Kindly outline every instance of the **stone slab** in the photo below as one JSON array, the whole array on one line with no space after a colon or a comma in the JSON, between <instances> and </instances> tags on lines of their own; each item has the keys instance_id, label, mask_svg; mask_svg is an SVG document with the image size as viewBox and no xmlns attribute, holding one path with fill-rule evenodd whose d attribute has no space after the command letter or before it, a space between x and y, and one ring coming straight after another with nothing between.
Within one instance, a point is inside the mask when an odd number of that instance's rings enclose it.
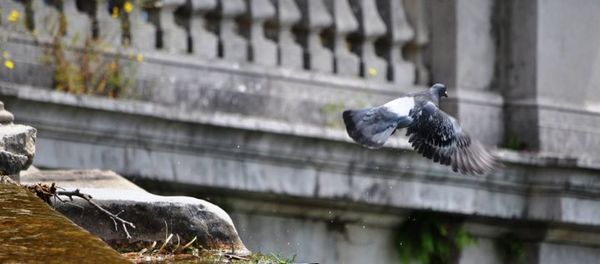
<instances>
[{"instance_id":1,"label":"stone slab","mask_svg":"<svg viewBox=\"0 0 600 264\"><path fill-rule=\"evenodd\" d=\"M189 241L196 237L199 244L206 249L220 250L240 255L246 255L251 254L240 239L229 215L220 208L206 201L190 197L176 196L167 197L151 194L113 172L107 171L89 170L87 171L47 171L27 172L24 177L24 183L31 184L42 182L47 184L54 183L58 186L67 190L79 189L83 193L91 195L94 201L113 213L121 212L118 216L135 224L137 228L127 228L133 239L127 240L126 235L120 228L115 229L114 222L104 214L83 200L77 199L73 202L77 205L55 202L55 208L80 226L110 243L141 241L147 242L162 241L170 233L177 235L184 241Z\"/></svg>"}]
</instances>

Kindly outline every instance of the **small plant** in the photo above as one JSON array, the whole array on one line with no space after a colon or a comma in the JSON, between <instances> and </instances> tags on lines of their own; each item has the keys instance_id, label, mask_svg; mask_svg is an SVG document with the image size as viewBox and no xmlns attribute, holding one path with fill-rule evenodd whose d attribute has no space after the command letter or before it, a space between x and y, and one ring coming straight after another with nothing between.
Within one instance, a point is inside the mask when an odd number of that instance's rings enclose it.
<instances>
[{"instance_id":1,"label":"small plant","mask_svg":"<svg viewBox=\"0 0 600 264\"><path fill-rule=\"evenodd\" d=\"M462 219L459 217L432 213L417 212L410 215L407 219L399 228L395 239L398 252L402 263L440 264L451 263L455 263L460 255L461 250L466 246L475 242L470 234L466 232L462 226Z\"/></svg>"},{"instance_id":2,"label":"small plant","mask_svg":"<svg viewBox=\"0 0 600 264\"><path fill-rule=\"evenodd\" d=\"M519 139L519 137L515 135L510 135L506 140L504 147L508 149L519 151L527 150L528 147L526 143Z\"/></svg>"},{"instance_id":3,"label":"small plant","mask_svg":"<svg viewBox=\"0 0 600 264\"><path fill-rule=\"evenodd\" d=\"M504 263L524 263L526 255L525 247L524 242L517 237L514 233L509 232L504 234L495 240L495 246Z\"/></svg>"},{"instance_id":4,"label":"small plant","mask_svg":"<svg viewBox=\"0 0 600 264\"><path fill-rule=\"evenodd\" d=\"M112 55L104 54L100 54L98 51L102 44L99 40L87 39L84 47L81 52L74 52L74 59L70 59L60 39L56 38L57 39L52 46L51 51L48 57L48 62L55 65L54 82L54 86L56 90L76 94L88 94L112 97L120 97L134 83L135 71L133 67L133 62L124 60L121 54Z\"/></svg>"},{"instance_id":5,"label":"small plant","mask_svg":"<svg viewBox=\"0 0 600 264\"><path fill-rule=\"evenodd\" d=\"M41 60L45 63L54 65L55 69L54 76L54 86L55 90L76 94L87 94L111 97L118 97L123 96L126 90L134 84L136 73L136 62L143 62L143 55L129 55L127 59L121 52L112 53L106 52L113 49L104 40L93 37L85 39L83 47L77 50L68 48L78 42L79 34L74 34L70 40L65 39L68 20L64 14L60 14L56 28L49 31L55 32L50 45ZM127 1L123 7L113 7L113 17L118 18L127 15L133 7L131 3ZM119 8L124 8L125 12L118 12ZM35 32L31 32L35 38Z\"/></svg>"},{"instance_id":6,"label":"small plant","mask_svg":"<svg viewBox=\"0 0 600 264\"><path fill-rule=\"evenodd\" d=\"M0 28L0 47L0 52L2 56L0 58L1 66L6 69L11 70L15 67L15 63L7 49L6 44L8 41L8 31L16 31L17 25L24 23L25 20L22 19L22 14L18 10L14 10L4 9L0 6Z\"/></svg>"}]
</instances>

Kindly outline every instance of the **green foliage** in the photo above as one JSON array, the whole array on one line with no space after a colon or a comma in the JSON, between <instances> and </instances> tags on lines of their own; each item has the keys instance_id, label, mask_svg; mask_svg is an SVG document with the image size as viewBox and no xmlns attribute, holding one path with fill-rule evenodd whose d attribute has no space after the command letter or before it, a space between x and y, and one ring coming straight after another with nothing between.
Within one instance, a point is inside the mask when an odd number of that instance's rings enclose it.
<instances>
[{"instance_id":1,"label":"green foliage","mask_svg":"<svg viewBox=\"0 0 600 264\"><path fill-rule=\"evenodd\" d=\"M515 234L508 232L496 239L495 244L496 249L501 257L504 263L524 263L526 255L525 249L523 241L518 239Z\"/></svg>"},{"instance_id":2,"label":"green foliage","mask_svg":"<svg viewBox=\"0 0 600 264\"><path fill-rule=\"evenodd\" d=\"M65 15L61 14L56 25L51 25L48 30L54 34L52 41L41 59L43 62L54 66L54 86L55 90L76 94L88 94L111 97L121 97L128 88L134 85L137 68L136 64L144 60L142 55L129 55L127 59L119 52L113 52L113 48L102 39L93 37L85 39L83 47L76 49L66 47L73 46L79 42L81 35L75 32L70 39L65 39L68 19ZM37 38L37 31L31 31L32 37ZM116 12L116 14L125 14L126 12Z\"/></svg>"},{"instance_id":3,"label":"green foliage","mask_svg":"<svg viewBox=\"0 0 600 264\"><path fill-rule=\"evenodd\" d=\"M57 36L55 36L50 49L44 57L44 61L55 66L54 81L54 86L56 90L62 91L75 94L89 94L112 97L118 97L123 95L126 89L133 85L135 78L134 62L123 59L121 54L111 55L100 51L111 49L100 39L86 39L82 51L66 51L64 41L64 31L66 19L61 19L61 26ZM73 35L72 43L77 42L78 34Z\"/></svg>"},{"instance_id":4,"label":"green foliage","mask_svg":"<svg viewBox=\"0 0 600 264\"><path fill-rule=\"evenodd\" d=\"M472 236L461 227L462 222L459 217L432 213L417 212L410 215L404 223L397 229L396 242L397 249L402 263L440 264L453 263L457 260L461 250L466 246L474 242Z\"/></svg>"},{"instance_id":5,"label":"green foliage","mask_svg":"<svg viewBox=\"0 0 600 264\"><path fill-rule=\"evenodd\" d=\"M504 147L505 148L518 151L526 150L527 148L527 144L522 141L518 136L514 135L509 135L506 140Z\"/></svg>"}]
</instances>

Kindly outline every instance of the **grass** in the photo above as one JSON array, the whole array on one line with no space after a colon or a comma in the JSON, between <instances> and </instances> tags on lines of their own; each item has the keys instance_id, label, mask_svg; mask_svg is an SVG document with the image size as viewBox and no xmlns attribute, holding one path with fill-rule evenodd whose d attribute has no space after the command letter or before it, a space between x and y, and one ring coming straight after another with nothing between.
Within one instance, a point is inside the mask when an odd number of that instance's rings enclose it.
<instances>
[{"instance_id":1,"label":"grass","mask_svg":"<svg viewBox=\"0 0 600 264\"><path fill-rule=\"evenodd\" d=\"M119 244L112 246L125 258L135 263L195 263L218 264L224 263L247 264L294 264L295 256L288 258L275 254L265 254L257 253L246 256L242 256L218 250L205 249L198 241L197 236L186 242L183 243L179 235L166 232L164 241L126 243Z\"/></svg>"}]
</instances>

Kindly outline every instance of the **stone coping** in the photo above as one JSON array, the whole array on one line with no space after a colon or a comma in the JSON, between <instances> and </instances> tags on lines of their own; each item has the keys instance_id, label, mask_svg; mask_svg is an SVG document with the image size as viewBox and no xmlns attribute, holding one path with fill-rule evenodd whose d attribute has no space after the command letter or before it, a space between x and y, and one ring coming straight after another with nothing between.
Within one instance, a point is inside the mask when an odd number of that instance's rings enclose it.
<instances>
[{"instance_id":1,"label":"stone coping","mask_svg":"<svg viewBox=\"0 0 600 264\"><path fill-rule=\"evenodd\" d=\"M118 112L137 115L154 117L177 121L194 123L281 134L287 134L297 136L318 138L343 142L352 142L344 130L313 125L291 123L283 121L224 113L191 112L148 102L122 99L118 100L93 96L79 96L26 85L2 82L0 80L0 94L26 100L99 110ZM591 157L567 157L552 153L519 152L506 149L499 149L494 152L502 161L511 163L538 166L553 166L600 170L600 161ZM405 137L394 137L384 147L412 150ZM471 96L478 99L484 94L476 92L462 92L461 96Z\"/></svg>"}]
</instances>

